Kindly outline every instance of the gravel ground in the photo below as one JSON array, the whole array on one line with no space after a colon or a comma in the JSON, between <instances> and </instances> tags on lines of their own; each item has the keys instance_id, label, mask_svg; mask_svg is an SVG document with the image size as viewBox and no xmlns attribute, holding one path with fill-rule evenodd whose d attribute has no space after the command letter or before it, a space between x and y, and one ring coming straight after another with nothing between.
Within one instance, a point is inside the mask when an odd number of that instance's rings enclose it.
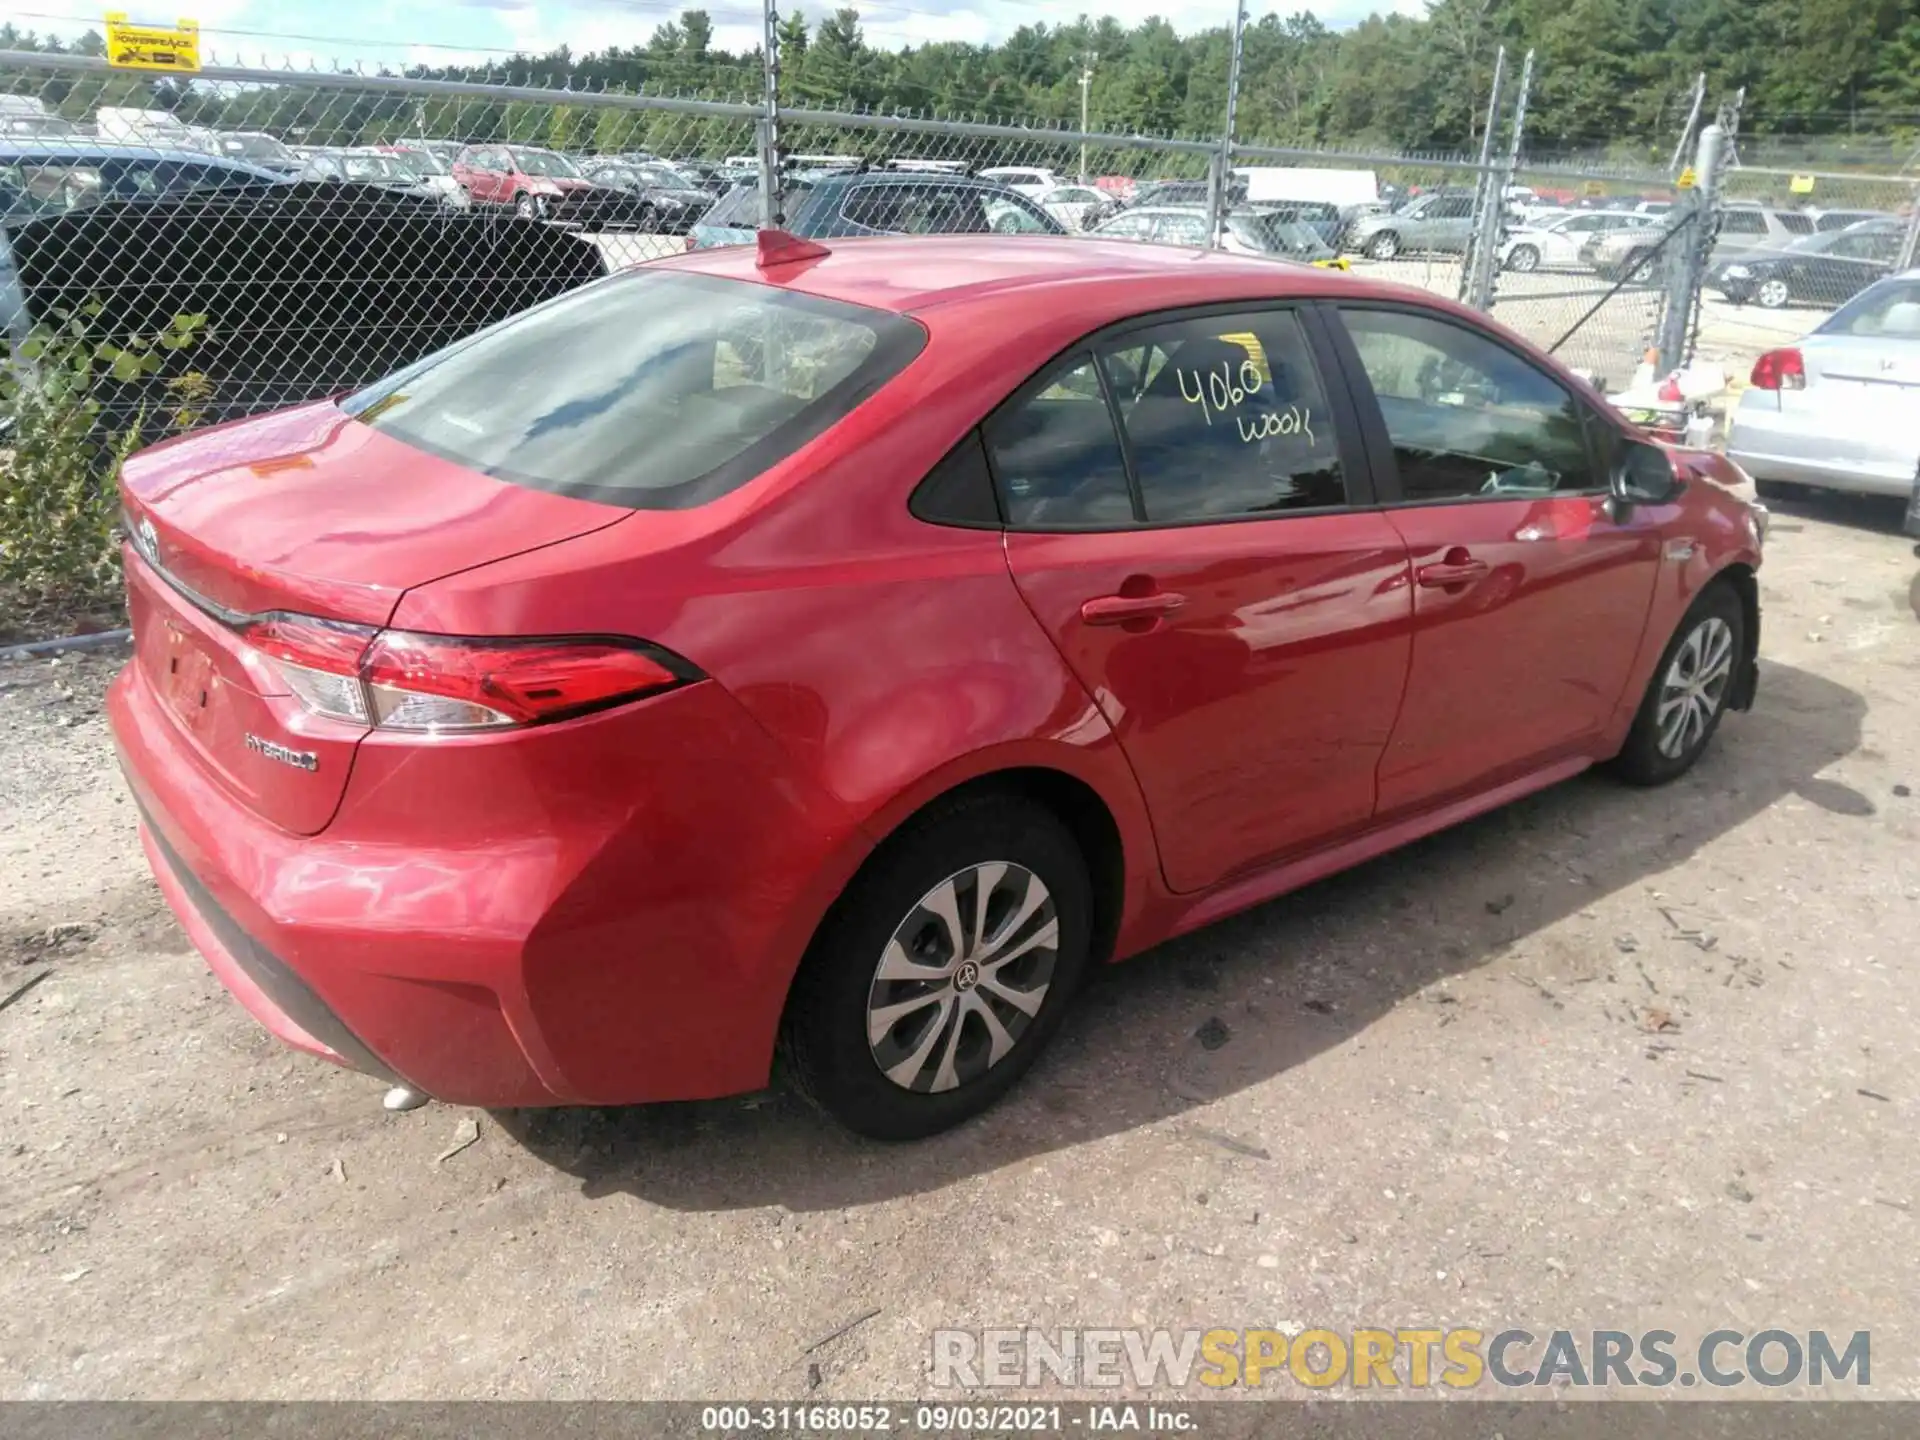
<instances>
[{"instance_id":1,"label":"gravel ground","mask_svg":"<svg viewBox=\"0 0 1920 1440\"><path fill-rule=\"evenodd\" d=\"M98 700L114 662L103 657L0 666L0 1001L0 1170L0 1397L910 1397L925 1393L932 1329L1002 1325L1660 1327L1694 1338L1713 1327L1872 1330L1874 1395L1919 1396L1920 1054L1912 998L1920 855L1920 631L1907 594L1916 564L1888 512L1832 503L1781 512L1766 570L1763 690L1690 777L1654 793L1583 778L1104 974L1050 1056L996 1114L932 1143L888 1149L851 1140L783 1094L644 1110L501 1117L437 1107L390 1117L375 1083L282 1050L225 997L166 913L140 859Z\"/></svg>"}]
</instances>

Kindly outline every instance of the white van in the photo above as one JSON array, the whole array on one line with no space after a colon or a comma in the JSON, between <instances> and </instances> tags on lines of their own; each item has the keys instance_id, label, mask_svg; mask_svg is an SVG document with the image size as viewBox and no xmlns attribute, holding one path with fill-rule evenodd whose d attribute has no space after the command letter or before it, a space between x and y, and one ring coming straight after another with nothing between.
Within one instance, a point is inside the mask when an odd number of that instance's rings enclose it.
<instances>
[{"instance_id":1,"label":"white van","mask_svg":"<svg viewBox=\"0 0 1920 1440\"><path fill-rule=\"evenodd\" d=\"M102 106L96 111L95 120L97 137L103 141L154 148L217 153L217 147L209 143L210 131L188 125L171 112L138 108Z\"/></svg>"},{"instance_id":2,"label":"white van","mask_svg":"<svg viewBox=\"0 0 1920 1440\"><path fill-rule=\"evenodd\" d=\"M1377 174L1370 170L1342 170L1313 167L1235 167L1234 174L1247 182L1247 201L1254 204L1285 201L1308 201L1328 203L1345 208L1374 204L1380 199Z\"/></svg>"}]
</instances>

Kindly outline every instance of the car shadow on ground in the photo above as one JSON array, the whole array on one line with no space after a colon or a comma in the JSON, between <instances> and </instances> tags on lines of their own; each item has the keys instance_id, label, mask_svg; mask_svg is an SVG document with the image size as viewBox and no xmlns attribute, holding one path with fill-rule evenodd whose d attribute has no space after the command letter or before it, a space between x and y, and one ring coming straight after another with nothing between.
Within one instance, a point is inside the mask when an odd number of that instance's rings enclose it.
<instances>
[{"instance_id":1,"label":"car shadow on ground","mask_svg":"<svg viewBox=\"0 0 1920 1440\"><path fill-rule=\"evenodd\" d=\"M1806 671L1765 662L1756 710L1728 718L1707 757L1684 779L1660 790L1633 790L1602 775L1584 776L1102 971L1086 989L1050 1051L1000 1107L950 1133L909 1146L881 1146L843 1131L780 1088L744 1099L627 1108L503 1112L495 1118L536 1157L578 1178L589 1198L621 1193L689 1212L779 1205L795 1211L825 1210L921 1193L1064 1148L1174 1117L1272 1078L1353 1037L1411 997L1481 966L1603 896L1650 880L1790 794L1843 816L1873 814L1871 799L1819 773L1860 746L1865 703L1855 692ZM1283 1146L1284 1135L1242 1136L1207 1130L1201 1137L1229 1149Z\"/></svg>"},{"instance_id":2,"label":"car shadow on ground","mask_svg":"<svg viewBox=\"0 0 1920 1440\"><path fill-rule=\"evenodd\" d=\"M1801 521L1810 520L1890 535L1901 534L1906 501L1895 497L1820 490L1763 481L1760 486L1761 498L1771 513L1773 528L1791 533Z\"/></svg>"}]
</instances>

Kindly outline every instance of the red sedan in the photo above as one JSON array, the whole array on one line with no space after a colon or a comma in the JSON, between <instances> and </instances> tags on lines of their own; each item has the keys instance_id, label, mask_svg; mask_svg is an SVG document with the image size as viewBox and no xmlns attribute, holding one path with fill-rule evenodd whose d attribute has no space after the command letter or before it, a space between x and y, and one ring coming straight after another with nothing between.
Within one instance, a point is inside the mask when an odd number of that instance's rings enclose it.
<instances>
[{"instance_id":1,"label":"red sedan","mask_svg":"<svg viewBox=\"0 0 1920 1440\"><path fill-rule=\"evenodd\" d=\"M754 249L706 250L614 276L490 329L358 394L160 444L124 468L135 657L111 690L111 717L160 886L216 974L283 1041L435 1098L496 1107L713 1098L765 1085L774 1057L827 1111L868 1136L919 1137L976 1114L1012 1085L1052 1036L1085 972L1605 762L1636 784L1681 775L1756 687L1758 515L1724 487L1724 461L1650 446L1577 378L1484 318L1427 294L1262 260L1071 240L914 237L819 246L770 234Z\"/></svg>"}]
</instances>

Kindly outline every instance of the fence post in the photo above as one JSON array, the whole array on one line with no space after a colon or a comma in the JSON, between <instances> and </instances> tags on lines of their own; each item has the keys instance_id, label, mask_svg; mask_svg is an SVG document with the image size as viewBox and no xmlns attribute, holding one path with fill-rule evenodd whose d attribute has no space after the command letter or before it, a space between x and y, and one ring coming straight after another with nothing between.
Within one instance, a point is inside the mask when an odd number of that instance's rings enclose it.
<instances>
[{"instance_id":1,"label":"fence post","mask_svg":"<svg viewBox=\"0 0 1920 1440\"><path fill-rule=\"evenodd\" d=\"M777 227L784 223L779 146L779 45L777 0L765 0L763 17L764 115L755 125L762 198L762 223L768 227Z\"/></svg>"},{"instance_id":2,"label":"fence post","mask_svg":"<svg viewBox=\"0 0 1920 1440\"><path fill-rule=\"evenodd\" d=\"M1498 48L1490 87L1490 96L1476 179L1472 228L1463 258L1457 298L1472 305L1477 258L1482 248L1481 238L1487 205L1487 191L1492 177L1492 144L1497 126L1505 72L1506 50L1504 45Z\"/></svg>"},{"instance_id":3,"label":"fence post","mask_svg":"<svg viewBox=\"0 0 1920 1440\"><path fill-rule=\"evenodd\" d=\"M1666 375L1686 364L1693 339L1693 321L1702 291L1716 227L1720 173L1725 153L1726 131L1716 123L1701 131L1694 166L1696 181L1690 210L1680 223L1689 233L1675 236L1678 259L1668 267L1669 285L1657 341L1658 374Z\"/></svg>"},{"instance_id":4,"label":"fence post","mask_svg":"<svg viewBox=\"0 0 1920 1440\"><path fill-rule=\"evenodd\" d=\"M1914 267L1920 251L1920 187L1917 187L1911 201L1905 235L1893 273L1902 273Z\"/></svg>"},{"instance_id":5,"label":"fence post","mask_svg":"<svg viewBox=\"0 0 1920 1440\"><path fill-rule=\"evenodd\" d=\"M1246 0L1239 0L1232 36L1228 80L1226 120L1218 162L1211 167L1208 197L1208 248L1219 248L1226 213L1231 203L1230 195L1238 93L1246 16Z\"/></svg>"},{"instance_id":6,"label":"fence post","mask_svg":"<svg viewBox=\"0 0 1920 1440\"><path fill-rule=\"evenodd\" d=\"M1492 310L1499 268L1499 248L1506 230L1507 200L1508 192L1516 183L1529 100L1535 53L1529 49L1524 58L1506 157L1502 169L1491 179L1492 193L1480 259L1479 292L1477 308L1487 312Z\"/></svg>"}]
</instances>

